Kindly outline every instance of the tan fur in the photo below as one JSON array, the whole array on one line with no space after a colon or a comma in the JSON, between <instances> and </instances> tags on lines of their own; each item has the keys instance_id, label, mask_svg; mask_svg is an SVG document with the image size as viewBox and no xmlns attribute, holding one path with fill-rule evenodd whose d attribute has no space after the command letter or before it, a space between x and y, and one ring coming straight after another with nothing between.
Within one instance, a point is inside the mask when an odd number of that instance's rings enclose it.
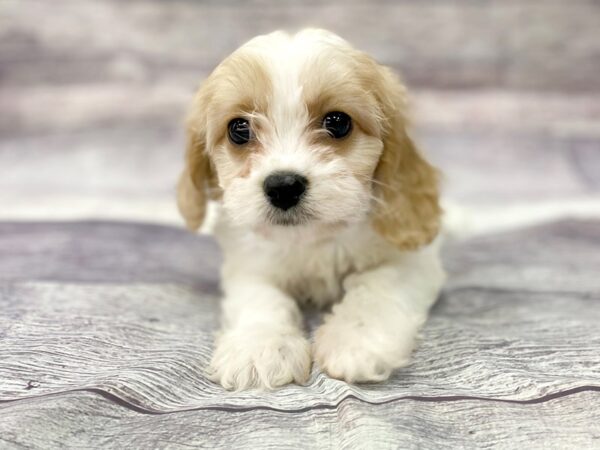
<instances>
[{"instance_id":1,"label":"tan fur","mask_svg":"<svg viewBox=\"0 0 600 450\"><path fill-rule=\"evenodd\" d=\"M336 47L322 50L323 54L311 61L301 75L304 99L310 117L316 127L320 127L323 116L330 111L343 111L351 116L355 127L359 127L368 134L374 136L379 136L379 106L371 92L373 75L376 69L376 63L369 57L363 53L350 48L344 50L344 60L339 57L340 49ZM339 64L344 64L349 75L343 76L332 66L331 62L334 57L338 59Z\"/></svg>"},{"instance_id":2,"label":"tan fur","mask_svg":"<svg viewBox=\"0 0 600 450\"><path fill-rule=\"evenodd\" d=\"M433 240L439 231L441 211L438 201L438 171L424 159L408 134L406 129L407 125L404 113L406 107L405 90L400 81L389 69L381 67L378 77L377 91L387 123L383 136L384 150L375 172L375 191L381 200L373 214L373 225L376 231L397 247L404 250L414 249L429 243Z\"/></svg>"},{"instance_id":3,"label":"tan fur","mask_svg":"<svg viewBox=\"0 0 600 450\"><path fill-rule=\"evenodd\" d=\"M424 159L407 133L405 90L400 81L389 69L379 65L368 55L348 47L341 50L338 42L329 45L325 44L301 73L304 100L310 120L313 143L318 144L320 160L327 161L335 157L346 157L346 152L355 147L357 136L364 134L383 141L383 150L374 173L360 173L358 167L352 167L367 188L372 176L372 188L377 200L372 213L372 223L375 230L393 245L402 250L414 249L431 242L439 231L441 210L438 203L438 175L436 170ZM272 113L269 109L272 92L272 84L262 58L250 48L234 53L221 64L206 81L196 96L188 120L188 142L185 167L178 186L178 205L189 229L197 229L203 222L207 198L217 198L235 177L248 177L257 158L264 149L259 139L241 148L229 143L226 134L227 123L234 117L252 117L253 130L260 136L260 117L267 119ZM339 110L349 113L353 120L354 131L347 139L332 141L320 127L323 115L332 110ZM340 76L340 67L344 67L344 72L349 76ZM330 62L335 59L340 63L334 67ZM215 168L219 168L219 184Z\"/></svg>"},{"instance_id":4,"label":"tan fur","mask_svg":"<svg viewBox=\"0 0 600 450\"><path fill-rule=\"evenodd\" d=\"M229 155L212 155L227 159L236 160L243 165L238 172L240 176L249 174L251 161L247 154L228 142L225 136L227 123L233 118L255 113L266 109L270 81L257 59L247 55L236 53L224 61L207 79L196 94L186 122L187 132L185 167L180 177L177 190L177 204L189 230L197 230L203 223L208 199L218 199L222 193L209 151L227 151ZM216 145L223 141L225 145Z\"/></svg>"},{"instance_id":5,"label":"tan fur","mask_svg":"<svg viewBox=\"0 0 600 450\"><path fill-rule=\"evenodd\" d=\"M199 119L203 121L208 133L206 137L209 152L221 147L216 144L223 139L232 155L239 156L239 149L227 142L226 135L228 122L232 119L238 117L246 117L256 114L267 114L271 92L271 81L259 57L250 52L238 52L234 53L219 65L204 83L196 97L190 117L190 124L197 124ZM205 113L210 110L210 114Z\"/></svg>"},{"instance_id":6,"label":"tan fur","mask_svg":"<svg viewBox=\"0 0 600 450\"><path fill-rule=\"evenodd\" d=\"M198 229L204 221L207 200L209 196L208 191L210 187L215 187L216 181L201 137L192 130L188 130L186 157L186 164L184 170L179 179L177 190L177 202L179 210L185 220L187 228L193 231Z\"/></svg>"},{"instance_id":7,"label":"tan fur","mask_svg":"<svg viewBox=\"0 0 600 450\"><path fill-rule=\"evenodd\" d=\"M331 54L315 59L315 63L310 65L311 72L304 73L307 105L311 117L319 118L328 111L337 109L347 112L352 116L355 128L360 128L369 135L379 137L384 142L384 149L374 175L374 191L379 201L376 205L372 216L374 229L391 243L402 250L415 249L432 241L439 231L441 211L438 202L438 172L422 156L407 132L405 89L399 79L391 70L376 63L368 54L352 49L345 49L352 56L348 70L352 77L340 77L331 67L330 61L335 55L335 47ZM343 154L343 149L350 147L349 138L331 143L339 154Z\"/></svg>"}]
</instances>

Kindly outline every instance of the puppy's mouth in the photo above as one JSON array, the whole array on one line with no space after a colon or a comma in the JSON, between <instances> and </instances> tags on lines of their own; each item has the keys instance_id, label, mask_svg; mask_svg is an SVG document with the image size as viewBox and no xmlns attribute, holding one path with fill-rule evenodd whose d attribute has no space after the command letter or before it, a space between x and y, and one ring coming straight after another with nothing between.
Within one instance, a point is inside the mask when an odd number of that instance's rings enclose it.
<instances>
[{"instance_id":1,"label":"puppy's mouth","mask_svg":"<svg viewBox=\"0 0 600 450\"><path fill-rule=\"evenodd\" d=\"M315 219L314 213L299 205L284 211L276 208L270 208L267 214L266 220L268 224L279 226L290 227L304 225Z\"/></svg>"}]
</instances>

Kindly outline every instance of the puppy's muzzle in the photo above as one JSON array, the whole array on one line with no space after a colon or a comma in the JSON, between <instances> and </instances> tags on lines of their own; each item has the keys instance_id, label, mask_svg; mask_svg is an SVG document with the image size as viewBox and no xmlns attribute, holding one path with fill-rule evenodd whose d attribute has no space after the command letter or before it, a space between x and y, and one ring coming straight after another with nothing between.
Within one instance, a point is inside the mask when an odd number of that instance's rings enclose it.
<instances>
[{"instance_id":1,"label":"puppy's muzzle","mask_svg":"<svg viewBox=\"0 0 600 450\"><path fill-rule=\"evenodd\" d=\"M264 191L271 204L277 208L285 211L297 205L306 191L308 184L308 180L302 175L292 172L276 172L266 177L263 186Z\"/></svg>"}]
</instances>

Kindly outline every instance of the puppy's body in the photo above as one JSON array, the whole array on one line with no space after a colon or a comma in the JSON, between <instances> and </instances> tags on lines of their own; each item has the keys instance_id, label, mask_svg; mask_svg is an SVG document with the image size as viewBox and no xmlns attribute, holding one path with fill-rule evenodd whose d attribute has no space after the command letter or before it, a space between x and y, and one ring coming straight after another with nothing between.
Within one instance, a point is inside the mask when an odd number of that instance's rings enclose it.
<instances>
[{"instance_id":1,"label":"puppy's body","mask_svg":"<svg viewBox=\"0 0 600 450\"><path fill-rule=\"evenodd\" d=\"M344 292L343 282L350 274L364 272L384 264L412 266L414 261L436 255L435 247L432 245L415 252L399 252L386 241L376 234L368 222L361 223L340 229L322 230L307 226L300 229L265 232L250 232L246 229L240 229L231 224L226 215L221 214L214 233L225 255L225 259L222 272L224 282L240 274L266 279L288 293L301 305L308 304L323 307L341 300Z\"/></svg>"},{"instance_id":2,"label":"puppy's body","mask_svg":"<svg viewBox=\"0 0 600 450\"><path fill-rule=\"evenodd\" d=\"M428 245L435 237L439 223L436 172L422 157L406 133L404 88L390 72L331 33L310 29L293 36L278 32L254 39L225 60L207 80L197 95L190 117L187 165L179 185L179 206L190 228L196 228L202 221L208 196L222 204L215 231L225 256L223 271L223 325L211 364L212 377L227 388L273 387L307 378L313 358L329 375L351 381L381 380L408 361L418 331L444 280L435 246ZM337 303L316 333L312 349L305 337L298 303L310 301L320 306Z\"/></svg>"}]
</instances>

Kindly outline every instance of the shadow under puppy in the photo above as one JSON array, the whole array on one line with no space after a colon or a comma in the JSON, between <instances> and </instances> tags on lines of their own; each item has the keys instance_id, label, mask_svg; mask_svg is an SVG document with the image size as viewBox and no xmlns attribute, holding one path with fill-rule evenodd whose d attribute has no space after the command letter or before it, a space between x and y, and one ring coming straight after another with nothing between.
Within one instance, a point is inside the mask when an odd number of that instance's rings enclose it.
<instances>
[{"instance_id":1,"label":"shadow under puppy","mask_svg":"<svg viewBox=\"0 0 600 450\"><path fill-rule=\"evenodd\" d=\"M221 63L197 91L187 123L188 142L185 167L178 186L178 205L189 229L196 230L203 222L208 199L219 203L214 233L224 251L222 325L209 369L210 377L227 389L272 388L292 382L302 383L308 378L313 360L330 376L352 382L385 380L394 369L408 363L418 331L439 293L444 277L435 245L429 245L438 233L440 222L437 172L422 156L407 133L405 88L393 73L331 32L309 29L293 35L276 32L250 40ZM335 303L310 344L305 335L299 304L308 300L319 306Z\"/></svg>"}]
</instances>

